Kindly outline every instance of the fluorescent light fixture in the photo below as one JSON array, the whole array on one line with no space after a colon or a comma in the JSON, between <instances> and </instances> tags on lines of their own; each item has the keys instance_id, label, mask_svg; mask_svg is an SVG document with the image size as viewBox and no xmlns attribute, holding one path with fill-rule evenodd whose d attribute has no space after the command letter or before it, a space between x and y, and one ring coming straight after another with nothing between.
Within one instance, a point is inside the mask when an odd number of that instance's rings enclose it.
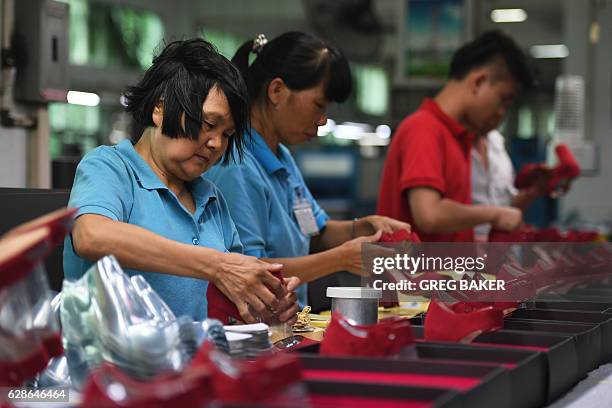
<instances>
[{"instance_id":1,"label":"fluorescent light fixture","mask_svg":"<svg viewBox=\"0 0 612 408\"><path fill-rule=\"evenodd\" d=\"M537 58L566 58L569 54L569 50L567 46L563 44L553 44L551 45L535 45L530 48L530 53L532 57Z\"/></svg>"},{"instance_id":2,"label":"fluorescent light fixture","mask_svg":"<svg viewBox=\"0 0 612 408\"><path fill-rule=\"evenodd\" d=\"M524 22L527 18L527 12L523 9L517 8L515 9L496 9L492 10L490 16L492 21L496 23L507 23Z\"/></svg>"},{"instance_id":3,"label":"fluorescent light fixture","mask_svg":"<svg viewBox=\"0 0 612 408\"><path fill-rule=\"evenodd\" d=\"M362 138L365 133L372 131L372 127L368 124L364 123L350 122L343 122L342 124L335 127L334 134L335 137L340 139L359 140Z\"/></svg>"},{"instance_id":4,"label":"fluorescent light fixture","mask_svg":"<svg viewBox=\"0 0 612 408\"><path fill-rule=\"evenodd\" d=\"M380 136L376 133L368 132L364 132L358 142L360 146L387 146L390 142L390 138L384 138Z\"/></svg>"},{"instance_id":5,"label":"fluorescent light fixture","mask_svg":"<svg viewBox=\"0 0 612 408\"><path fill-rule=\"evenodd\" d=\"M336 125L335 121L329 118L328 118L325 124L326 125L320 126L318 127L317 134L320 138L321 137L325 136L334 131Z\"/></svg>"},{"instance_id":6,"label":"fluorescent light fixture","mask_svg":"<svg viewBox=\"0 0 612 408\"><path fill-rule=\"evenodd\" d=\"M351 124L343 124L335 126L334 136L339 139L360 140L364 132L363 128L359 126Z\"/></svg>"},{"instance_id":7,"label":"fluorescent light fixture","mask_svg":"<svg viewBox=\"0 0 612 408\"><path fill-rule=\"evenodd\" d=\"M354 122L343 122L342 125L345 125L358 127L363 130L361 131L368 132L372 131L372 126L368 124L364 123Z\"/></svg>"},{"instance_id":8,"label":"fluorescent light fixture","mask_svg":"<svg viewBox=\"0 0 612 408\"><path fill-rule=\"evenodd\" d=\"M98 94L92 93L76 91L68 91L67 96L67 102L71 104L87 106L97 106L100 102L100 98Z\"/></svg>"}]
</instances>

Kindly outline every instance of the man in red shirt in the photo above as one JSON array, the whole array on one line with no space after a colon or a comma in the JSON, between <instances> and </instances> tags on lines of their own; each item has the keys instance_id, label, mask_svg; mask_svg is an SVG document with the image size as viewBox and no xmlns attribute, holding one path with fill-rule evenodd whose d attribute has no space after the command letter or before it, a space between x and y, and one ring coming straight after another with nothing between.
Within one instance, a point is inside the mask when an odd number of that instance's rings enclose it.
<instances>
[{"instance_id":1,"label":"man in red shirt","mask_svg":"<svg viewBox=\"0 0 612 408\"><path fill-rule=\"evenodd\" d=\"M522 212L515 208L471 204L470 153L475 136L485 135L501 123L514 99L520 85L531 87L533 81L525 56L511 39L499 31L489 31L459 49L452 58L448 82L434 99L426 99L418 110L403 121L396 131L386 158L378 203L377 213L408 222L424 241L437 242L474 241L472 227L489 222L493 228L505 231L515 230L522 222Z\"/></svg>"}]
</instances>

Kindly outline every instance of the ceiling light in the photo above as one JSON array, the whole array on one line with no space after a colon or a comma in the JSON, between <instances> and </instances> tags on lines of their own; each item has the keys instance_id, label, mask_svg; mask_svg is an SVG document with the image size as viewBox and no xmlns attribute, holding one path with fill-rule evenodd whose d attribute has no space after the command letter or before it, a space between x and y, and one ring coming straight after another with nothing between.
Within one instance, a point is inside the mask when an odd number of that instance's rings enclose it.
<instances>
[{"instance_id":1,"label":"ceiling light","mask_svg":"<svg viewBox=\"0 0 612 408\"><path fill-rule=\"evenodd\" d=\"M360 140L364 132L363 128L357 125L351 124L345 124L350 122L346 122L342 125L338 125L335 127L334 136L339 139Z\"/></svg>"},{"instance_id":2,"label":"ceiling light","mask_svg":"<svg viewBox=\"0 0 612 408\"><path fill-rule=\"evenodd\" d=\"M507 23L524 22L527 18L527 12L523 9L517 8L515 9L496 9L492 10L490 16L492 21L496 23Z\"/></svg>"},{"instance_id":3,"label":"ceiling light","mask_svg":"<svg viewBox=\"0 0 612 408\"><path fill-rule=\"evenodd\" d=\"M330 133L334 131L336 124L334 120L328 118L326 122L323 126L319 126L318 128L317 135L320 137L326 136Z\"/></svg>"},{"instance_id":4,"label":"ceiling light","mask_svg":"<svg viewBox=\"0 0 612 408\"><path fill-rule=\"evenodd\" d=\"M391 134L391 128L387 125L380 125L376 127L376 134L382 139L386 139L390 138Z\"/></svg>"},{"instance_id":5,"label":"ceiling light","mask_svg":"<svg viewBox=\"0 0 612 408\"><path fill-rule=\"evenodd\" d=\"M68 91L67 96L67 102L71 104L87 106L97 106L100 102L100 98L98 94L93 93L74 91Z\"/></svg>"},{"instance_id":6,"label":"ceiling light","mask_svg":"<svg viewBox=\"0 0 612 408\"><path fill-rule=\"evenodd\" d=\"M530 53L532 57L537 58L566 58L569 54L569 50L567 46L563 44L553 44L551 45L535 45L530 48Z\"/></svg>"}]
</instances>

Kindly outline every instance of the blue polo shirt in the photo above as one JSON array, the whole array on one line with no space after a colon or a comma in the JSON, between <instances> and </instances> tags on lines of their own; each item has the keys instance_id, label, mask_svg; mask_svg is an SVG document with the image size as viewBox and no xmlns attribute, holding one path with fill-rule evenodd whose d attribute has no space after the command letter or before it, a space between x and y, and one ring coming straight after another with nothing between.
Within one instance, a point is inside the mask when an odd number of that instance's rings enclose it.
<instances>
[{"instance_id":1,"label":"blue polo shirt","mask_svg":"<svg viewBox=\"0 0 612 408\"><path fill-rule=\"evenodd\" d=\"M223 197L212 183L201 177L187 183L196 204L196 211L192 214L181 204L174 193L165 185L136 151L130 141L126 140L113 147L107 146L98 147L86 155L78 166L68 206L78 208L77 217L84 214L98 214L114 220L139 226L169 239L183 243L211 248L225 252L243 252L236 228L229 214L229 210ZM129 275L141 274L169 306L177 316L188 315L197 320L205 319L207 315L206 292L208 281L160 273L125 269ZM93 263L75 254L70 235L65 240L63 261L65 278L72 280L80 278Z\"/></svg>"},{"instance_id":2,"label":"blue polo shirt","mask_svg":"<svg viewBox=\"0 0 612 408\"><path fill-rule=\"evenodd\" d=\"M259 133L252 129L252 138L247 139L245 153L241 163L232 162L227 166L216 165L204 175L222 191L227 200L231 215L237 227L245 254L258 257L277 258L305 256L309 254L310 238L302 233L293 212L293 204L296 197L296 189L311 202L314 214L319 230L324 228L329 217L312 196L288 148L279 143L277 156L269 148ZM307 285L301 285L297 292L300 304L307 304Z\"/></svg>"}]
</instances>

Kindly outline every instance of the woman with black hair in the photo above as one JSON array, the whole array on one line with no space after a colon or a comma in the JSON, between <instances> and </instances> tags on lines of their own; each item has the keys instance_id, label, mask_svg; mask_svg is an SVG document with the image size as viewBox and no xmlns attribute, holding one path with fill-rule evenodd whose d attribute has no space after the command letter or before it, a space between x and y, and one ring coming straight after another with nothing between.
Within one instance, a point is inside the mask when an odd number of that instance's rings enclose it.
<instances>
[{"instance_id":1,"label":"woman with black hair","mask_svg":"<svg viewBox=\"0 0 612 408\"><path fill-rule=\"evenodd\" d=\"M252 310L265 317L274 309L281 321L294 321L297 308L293 291L300 281L289 277L283 286L273 275L282 265L267 263L242 254L242 245L223 196L202 174L221 159L224 166L236 155L241 157L243 150L243 135L248 123L247 89L238 70L203 39L194 39L169 43L137 84L126 93L127 110L145 129L137 144L127 140L115 146L101 146L88 153L78 165L69 205L78 209L74 228L64 247L64 268L66 279L77 279L100 257L112 253L129 274L141 273L177 315L186 314L199 321L207 317L206 290L209 281L213 282L234 302L245 321L253 322Z\"/></svg>"},{"instance_id":2,"label":"woman with black hair","mask_svg":"<svg viewBox=\"0 0 612 408\"><path fill-rule=\"evenodd\" d=\"M284 274L299 277L302 282L308 282L337 271L346 270L358 274L362 272L361 243L378 241L382 233L411 228L408 224L385 217L369 216L353 221L332 221L312 196L286 145L297 145L317 137L317 128L326 122L326 109L330 102L344 102L350 94L352 81L348 61L336 48L313 36L298 32L288 32L269 42L261 35L241 46L232 59L244 77L249 93L251 105L251 139L247 141L242 163L232 163L226 167L216 166L205 175L215 183L227 198L231 214L236 224L246 254L284 264ZM303 285L297 292L301 303L306 304L306 291ZM249 66L249 58L253 52L257 56ZM310 251L318 253L309 256Z\"/></svg>"}]
</instances>

